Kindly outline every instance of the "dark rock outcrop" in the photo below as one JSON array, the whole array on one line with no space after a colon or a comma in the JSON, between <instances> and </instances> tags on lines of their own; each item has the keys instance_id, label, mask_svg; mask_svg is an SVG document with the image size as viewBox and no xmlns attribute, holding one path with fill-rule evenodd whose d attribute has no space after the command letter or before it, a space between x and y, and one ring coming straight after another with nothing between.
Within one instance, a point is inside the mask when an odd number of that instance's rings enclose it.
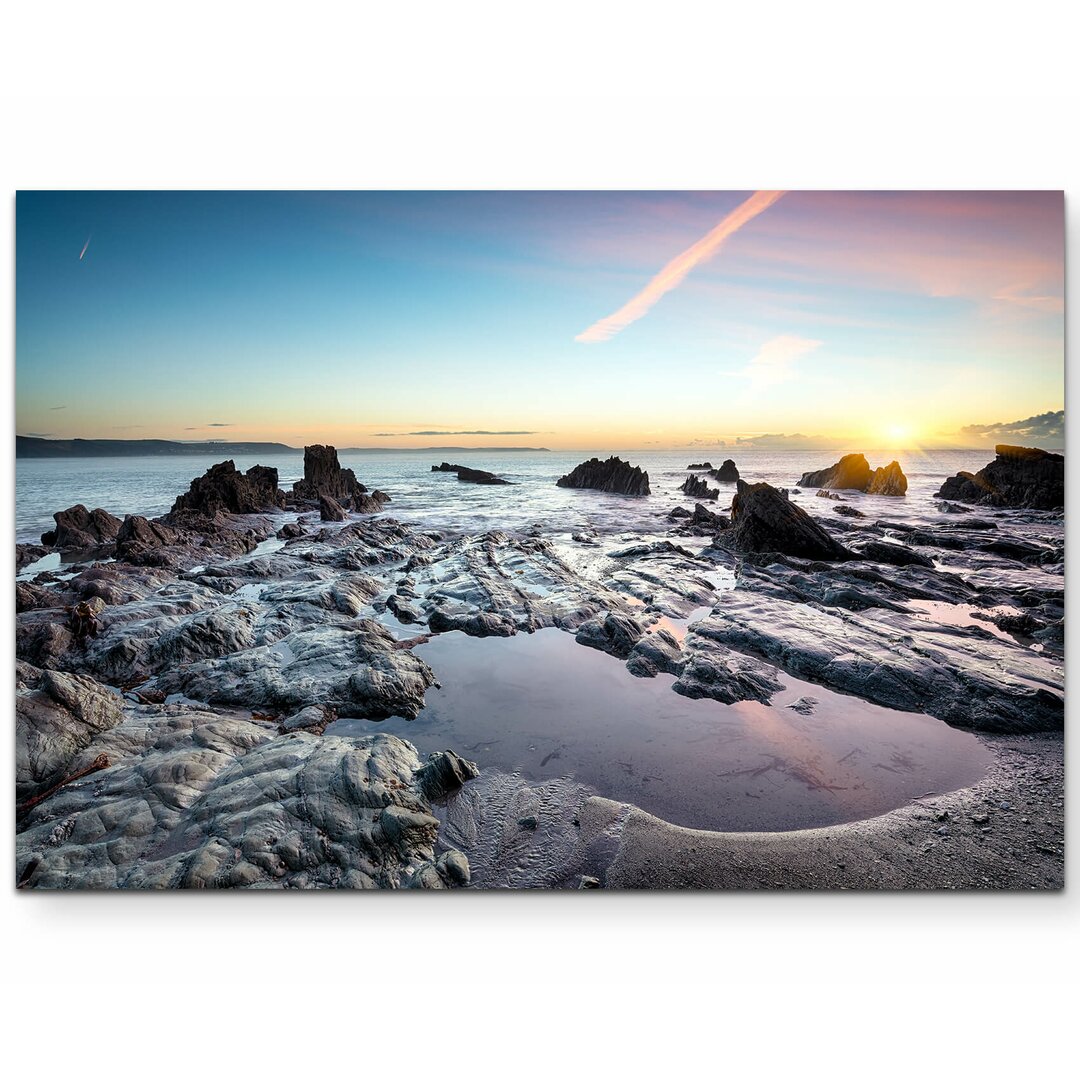
<instances>
[{"instance_id":1,"label":"dark rock outcrop","mask_svg":"<svg viewBox=\"0 0 1080 1080\"><path fill-rule=\"evenodd\" d=\"M678 489L690 497L709 500L717 500L719 496L719 489L709 487L706 481L702 478L690 475Z\"/></svg>"},{"instance_id":2,"label":"dark rock outcrop","mask_svg":"<svg viewBox=\"0 0 1080 1080\"><path fill-rule=\"evenodd\" d=\"M353 471L340 467L336 448L328 445L315 444L305 447L304 478L293 485L293 492L298 500L315 503L323 495L343 503L369 490L357 480Z\"/></svg>"},{"instance_id":3,"label":"dark rock outcrop","mask_svg":"<svg viewBox=\"0 0 1080 1080\"><path fill-rule=\"evenodd\" d=\"M44 545L62 551L88 550L110 544L116 539L121 523L120 519L100 508L90 511L80 503L67 509L54 513L55 529L44 533L41 538Z\"/></svg>"},{"instance_id":4,"label":"dark rock outcrop","mask_svg":"<svg viewBox=\"0 0 1080 1080\"><path fill-rule=\"evenodd\" d=\"M864 454L847 454L831 467L822 470L804 473L799 482L799 487L816 487L824 489L847 489L882 495L899 496L906 494L907 481L898 462L894 461L883 467L871 470Z\"/></svg>"},{"instance_id":5,"label":"dark rock outcrop","mask_svg":"<svg viewBox=\"0 0 1080 1080\"><path fill-rule=\"evenodd\" d=\"M690 464L686 467L688 471L695 470L712 470L713 468L711 462L705 462L703 463L694 463Z\"/></svg>"},{"instance_id":6,"label":"dark rock outcrop","mask_svg":"<svg viewBox=\"0 0 1080 1080\"><path fill-rule=\"evenodd\" d=\"M857 554L863 558L896 566L919 566L927 568L933 568L934 564L932 559L903 545L870 539L859 547Z\"/></svg>"},{"instance_id":7,"label":"dark rock outcrop","mask_svg":"<svg viewBox=\"0 0 1080 1080\"><path fill-rule=\"evenodd\" d=\"M709 475L720 482L729 483L734 483L739 479L740 475L735 463L732 459L726 459L718 469L711 469Z\"/></svg>"},{"instance_id":8,"label":"dark rock outcrop","mask_svg":"<svg viewBox=\"0 0 1080 1080\"><path fill-rule=\"evenodd\" d=\"M255 465L244 474L239 471L231 459L214 465L202 476L192 481L188 493L177 497L170 514L186 511L212 516L218 513L247 514L278 510L284 505L285 497L278 487L277 469Z\"/></svg>"},{"instance_id":9,"label":"dark rock outcrop","mask_svg":"<svg viewBox=\"0 0 1080 1080\"><path fill-rule=\"evenodd\" d=\"M615 455L604 461L594 457L581 464L557 481L557 486L569 488L588 489L617 494L639 496L650 494L648 473L622 460Z\"/></svg>"},{"instance_id":10,"label":"dark rock outcrop","mask_svg":"<svg viewBox=\"0 0 1080 1080\"><path fill-rule=\"evenodd\" d=\"M176 544L179 538L176 531L163 523L151 520L139 515L127 515L120 527L117 537L117 557L126 560L135 561L154 548Z\"/></svg>"},{"instance_id":11,"label":"dark rock outcrop","mask_svg":"<svg viewBox=\"0 0 1080 1080\"><path fill-rule=\"evenodd\" d=\"M508 485L508 481L490 472L471 468L457 464L451 464L444 462L437 466L431 466L431 472L443 472L456 473L459 480L463 482L486 485Z\"/></svg>"},{"instance_id":12,"label":"dark rock outcrop","mask_svg":"<svg viewBox=\"0 0 1080 1080\"><path fill-rule=\"evenodd\" d=\"M347 512L338 501L331 497L323 495L319 499L320 517L322 521L342 522L347 520Z\"/></svg>"},{"instance_id":13,"label":"dark rock outcrop","mask_svg":"<svg viewBox=\"0 0 1080 1080\"><path fill-rule=\"evenodd\" d=\"M946 481L934 497L960 502L991 506L1047 510L1064 507L1064 456L1039 449L1000 444L995 447L996 459L975 474L961 472Z\"/></svg>"},{"instance_id":14,"label":"dark rock outcrop","mask_svg":"<svg viewBox=\"0 0 1080 1080\"><path fill-rule=\"evenodd\" d=\"M718 535L713 542L715 546L740 553L779 553L820 560L837 561L851 558L851 554L833 538L805 512L774 487L764 482L751 485L739 480L731 512L731 527Z\"/></svg>"},{"instance_id":15,"label":"dark rock outcrop","mask_svg":"<svg viewBox=\"0 0 1080 1080\"><path fill-rule=\"evenodd\" d=\"M31 543L16 543L16 572L18 573L28 566L36 562L47 554L47 549L42 545Z\"/></svg>"}]
</instances>

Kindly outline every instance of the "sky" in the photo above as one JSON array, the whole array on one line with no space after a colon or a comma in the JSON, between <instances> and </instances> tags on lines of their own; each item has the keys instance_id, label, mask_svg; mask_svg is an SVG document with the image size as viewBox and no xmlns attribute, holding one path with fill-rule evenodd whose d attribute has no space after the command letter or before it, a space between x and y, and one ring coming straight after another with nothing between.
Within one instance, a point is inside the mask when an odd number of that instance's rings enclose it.
<instances>
[{"instance_id":1,"label":"sky","mask_svg":"<svg viewBox=\"0 0 1080 1080\"><path fill-rule=\"evenodd\" d=\"M546 446L554 449L683 448L729 445L982 446L1017 432L1046 440L1059 425L1064 399L1064 204L1062 192L19 192L16 201L16 432L45 437L264 440L356 446Z\"/></svg>"}]
</instances>

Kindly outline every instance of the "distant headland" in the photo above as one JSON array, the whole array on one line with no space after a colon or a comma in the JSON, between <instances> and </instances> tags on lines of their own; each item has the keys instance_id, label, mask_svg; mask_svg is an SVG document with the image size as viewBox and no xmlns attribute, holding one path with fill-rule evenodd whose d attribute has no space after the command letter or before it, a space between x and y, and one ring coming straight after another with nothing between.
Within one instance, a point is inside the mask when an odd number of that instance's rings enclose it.
<instances>
[{"instance_id":1,"label":"distant headland","mask_svg":"<svg viewBox=\"0 0 1080 1080\"><path fill-rule=\"evenodd\" d=\"M16 435L16 458L62 458L193 455L237 455L302 453L304 449L277 442L238 442L218 441L188 442L154 439L122 440L117 439L50 439ZM490 452L551 452L545 447L491 447L427 446L406 448L392 447L352 447L341 449L339 453L376 453L397 452L412 453L485 451Z\"/></svg>"}]
</instances>

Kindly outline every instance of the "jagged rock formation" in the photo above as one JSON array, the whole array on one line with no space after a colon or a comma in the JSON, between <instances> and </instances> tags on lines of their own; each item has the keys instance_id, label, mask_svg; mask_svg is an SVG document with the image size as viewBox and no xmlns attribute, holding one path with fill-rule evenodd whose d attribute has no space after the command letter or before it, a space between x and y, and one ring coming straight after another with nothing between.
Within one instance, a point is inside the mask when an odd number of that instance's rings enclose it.
<instances>
[{"instance_id":1,"label":"jagged rock formation","mask_svg":"<svg viewBox=\"0 0 1080 1080\"><path fill-rule=\"evenodd\" d=\"M960 502L991 506L1047 510L1063 508L1064 504L1064 456L1039 449L1000 444L995 447L996 459L975 474L961 472L946 481L934 497Z\"/></svg>"},{"instance_id":2,"label":"jagged rock formation","mask_svg":"<svg viewBox=\"0 0 1080 1080\"><path fill-rule=\"evenodd\" d=\"M717 500L719 496L719 488L710 488L704 479L690 475L678 489L690 497L709 500Z\"/></svg>"},{"instance_id":3,"label":"jagged rock formation","mask_svg":"<svg viewBox=\"0 0 1080 1080\"><path fill-rule=\"evenodd\" d=\"M330 497L343 504L366 492L367 488L355 478L354 470L342 468L339 463L336 448L329 445L314 444L304 447L304 478L293 484L293 493L298 500L313 503L323 496Z\"/></svg>"},{"instance_id":4,"label":"jagged rock formation","mask_svg":"<svg viewBox=\"0 0 1080 1080\"><path fill-rule=\"evenodd\" d=\"M43 545L62 551L88 550L110 544L115 540L121 524L120 519L100 508L90 511L80 503L67 509L54 513L55 528L43 534L41 538Z\"/></svg>"},{"instance_id":5,"label":"jagged rock formation","mask_svg":"<svg viewBox=\"0 0 1080 1080\"><path fill-rule=\"evenodd\" d=\"M834 539L804 511L775 488L764 482L752 485L739 480L731 512L731 527L718 534L713 545L741 553L780 553L812 559L839 560L851 558L850 553Z\"/></svg>"},{"instance_id":6,"label":"jagged rock formation","mask_svg":"<svg viewBox=\"0 0 1080 1080\"><path fill-rule=\"evenodd\" d=\"M648 473L613 455L604 461L594 458L582 463L557 481L557 486L569 488L588 489L623 495L641 496L650 494Z\"/></svg>"},{"instance_id":7,"label":"jagged rock formation","mask_svg":"<svg viewBox=\"0 0 1080 1080\"><path fill-rule=\"evenodd\" d=\"M735 483L739 478L740 474L733 460L727 458L718 469L711 469L709 475L720 482L729 483Z\"/></svg>"},{"instance_id":8,"label":"jagged rock formation","mask_svg":"<svg viewBox=\"0 0 1080 1080\"><path fill-rule=\"evenodd\" d=\"M867 493L889 496L902 496L906 494L908 484L907 479L897 461L893 461L889 465L875 469L872 474L867 489Z\"/></svg>"},{"instance_id":9,"label":"jagged rock formation","mask_svg":"<svg viewBox=\"0 0 1080 1080\"><path fill-rule=\"evenodd\" d=\"M250 514L280 509L284 505L285 497L278 487L278 474L276 469L257 465L242 474L231 459L211 466L204 475L192 481L188 493L177 497L170 513L193 512L212 517L217 513Z\"/></svg>"},{"instance_id":10,"label":"jagged rock formation","mask_svg":"<svg viewBox=\"0 0 1080 1080\"><path fill-rule=\"evenodd\" d=\"M889 465L872 470L863 454L847 454L829 468L813 472L804 473L799 482L799 487L815 487L825 489L848 489L889 496L903 496L907 489L907 481L898 462L893 460Z\"/></svg>"},{"instance_id":11,"label":"jagged rock formation","mask_svg":"<svg viewBox=\"0 0 1080 1080\"><path fill-rule=\"evenodd\" d=\"M705 462L703 463L696 463L690 464L686 467L688 471L693 470L711 470L713 467L711 462Z\"/></svg>"},{"instance_id":12,"label":"jagged rock formation","mask_svg":"<svg viewBox=\"0 0 1080 1080\"><path fill-rule=\"evenodd\" d=\"M465 466L444 462L437 466L431 466L431 472L439 472L456 473L459 480L463 482L486 485L506 485L510 482L490 472L471 468Z\"/></svg>"},{"instance_id":13,"label":"jagged rock formation","mask_svg":"<svg viewBox=\"0 0 1080 1080\"><path fill-rule=\"evenodd\" d=\"M117 558L135 562L145 558L154 549L175 544L180 540L177 531L158 521L153 521L139 515L126 515L117 535Z\"/></svg>"}]
</instances>

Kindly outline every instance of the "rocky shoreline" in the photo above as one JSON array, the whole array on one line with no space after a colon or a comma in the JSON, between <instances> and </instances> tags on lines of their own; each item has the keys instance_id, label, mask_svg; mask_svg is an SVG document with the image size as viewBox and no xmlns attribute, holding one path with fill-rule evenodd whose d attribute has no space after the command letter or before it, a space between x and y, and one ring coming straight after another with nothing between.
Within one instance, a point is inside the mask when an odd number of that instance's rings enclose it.
<instances>
[{"instance_id":1,"label":"rocky shoreline","mask_svg":"<svg viewBox=\"0 0 1080 1080\"><path fill-rule=\"evenodd\" d=\"M1013 472L1007 488L1021 509L996 506L908 525L871 516L872 497L850 516L806 512L804 493L738 480L730 513L656 511L655 531L613 543L575 532L560 538L497 530L463 535L405 525L387 514L390 496L367 489L327 446L306 452L304 479L282 493L275 470L216 464L159 520L71 507L41 545L17 545L17 877L20 887L457 887L465 885L591 887L1061 887L1064 537L1060 511L1029 508L1052 500L1042 458L1026 458L1038 472L1034 497ZM567 778L541 783L471 765L466 748L447 746L422 760L410 742L389 733L347 737L323 732L339 718L416 717L439 676L413 649L432 635L458 631L471 638L526 634L553 627L625 663L627 678L671 677L674 693L724 703L769 702L789 676L981 733L997 762L979 784L866 821L795 833L731 834L679 829ZM649 476L616 458L587 462L558 483L647 497ZM77 560L47 571L34 568L49 548ZM989 807L996 799L1029 820L1023 828ZM903 496L896 468L876 494ZM922 852L925 814L941 813L928 843ZM679 489L691 504L705 482L693 480ZM718 576L735 574L735 588L717 589ZM671 620L690 620L684 633L672 633Z\"/></svg>"}]
</instances>

